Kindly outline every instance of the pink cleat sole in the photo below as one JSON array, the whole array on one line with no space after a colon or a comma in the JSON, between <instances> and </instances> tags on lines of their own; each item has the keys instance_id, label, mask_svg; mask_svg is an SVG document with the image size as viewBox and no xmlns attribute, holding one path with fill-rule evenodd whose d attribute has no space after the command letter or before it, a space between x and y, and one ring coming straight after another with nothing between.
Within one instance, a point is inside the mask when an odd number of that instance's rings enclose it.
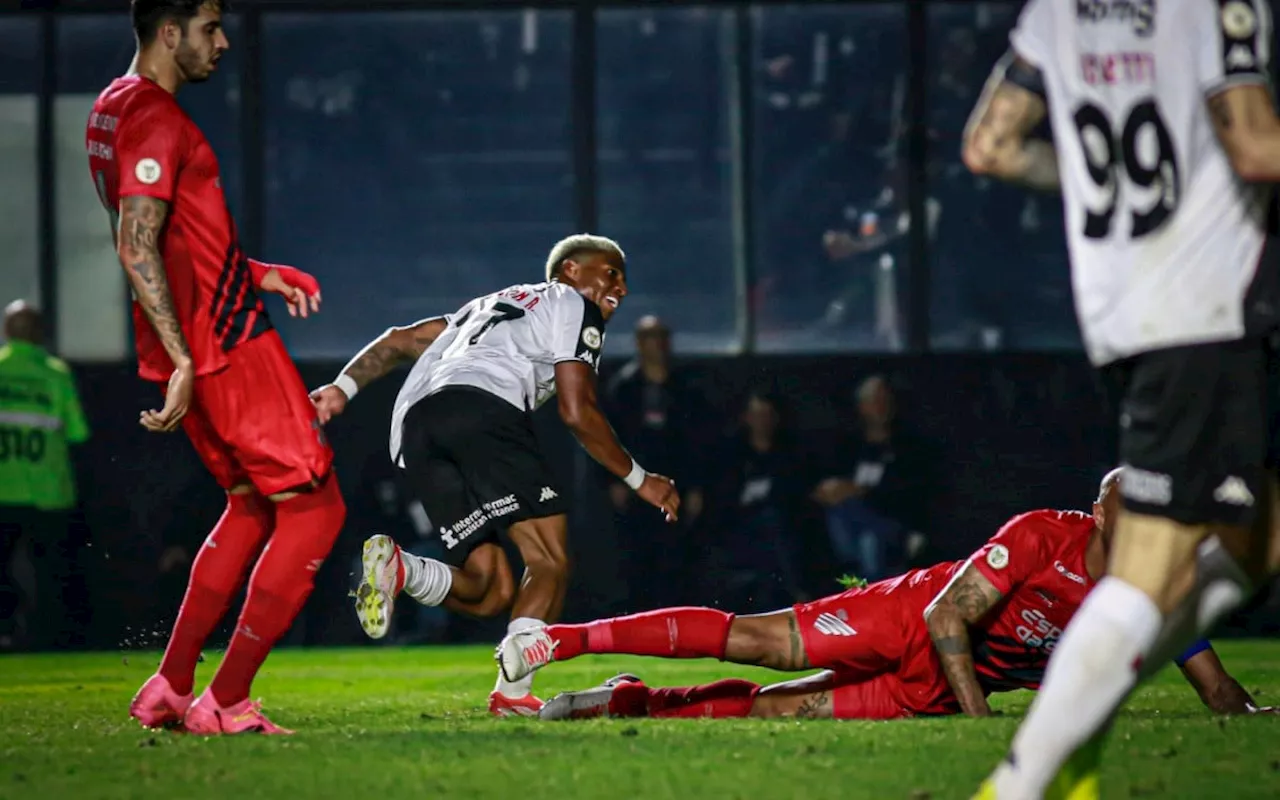
<instances>
[{"instance_id":1,"label":"pink cleat sole","mask_svg":"<svg viewBox=\"0 0 1280 800\"><path fill-rule=\"evenodd\" d=\"M266 735L290 735L295 732L272 723L262 712L260 703L246 699L228 707L220 707L211 692L206 690L188 709L182 724L188 733L205 736L256 733Z\"/></svg>"},{"instance_id":2,"label":"pink cleat sole","mask_svg":"<svg viewBox=\"0 0 1280 800\"><path fill-rule=\"evenodd\" d=\"M174 727L181 725L186 713L193 703L193 694L181 695L174 692L168 680L158 673L151 676L136 693L130 704L129 714L145 728Z\"/></svg>"},{"instance_id":3,"label":"pink cleat sole","mask_svg":"<svg viewBox=\"0 0 1280 800\"><path fill-rule=\"evenodd\" d=\"M543 706L543 702L530 694L515 698L509 697L494 691L489 696L489 713L494 716L503 717L515 716L536 717Z\"/></svg>"}]
</instances>

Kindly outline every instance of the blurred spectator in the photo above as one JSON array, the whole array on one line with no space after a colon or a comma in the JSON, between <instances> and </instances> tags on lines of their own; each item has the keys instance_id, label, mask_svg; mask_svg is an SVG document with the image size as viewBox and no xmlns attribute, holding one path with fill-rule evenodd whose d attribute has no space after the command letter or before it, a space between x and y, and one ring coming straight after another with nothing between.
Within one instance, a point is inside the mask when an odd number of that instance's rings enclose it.
<instances>
[{"instance_id":1,"label":"blurred spectator","mask_svg":"<svg viewBox=\"0 0 1280 800\"><path fill-rule=\"evenodd\" d=\"M622 367L609 383L604 400L606 415L631 453L646 469L673 478L683 497L679 523L669 525L649 506L635 501L634 493L617 479L610 481L609 492L624 557L623 569L628 578L631 603L638 608L651 608L683 599L667 596L679 587L689 541L687 531L698 522L704 503L700 445L706 442L702 396L671 363L671 333L655 315L640 318L634 331L638 358Z\"/></svg>"},{"instance_id":2,"label":"blurred spectator","mask_svg":"<svg viewBox=\"0 0 1280 800\"><path fill-rule=\"evenodd\" d=\"M775 396L759 390L750 394L740 417L740 425L718 457L709 514L719 544L723 547L721 578L716 582L714 604L747 612L771 611L803 599L799 572L796 565L797 538L796 511L804 496L805 482L801 476L802 460L782 425L779 404Z\"/></svg>"},{"instance_id":3,"label":"blurred spectator","mask_svg":"<svg viewBox=\"0 0 1280 800\"><path fill-rule=\"evenodd\" d=\"M893 394L886 380L878 375L867 378L856 391L860 424L854 435L831 455L830 474L814 488L812 498L827 509L827 522L832 548L842 568L872 582L902 570L909 550L920 545L916 539L926 531L932 461L921 440L896 422Z\"/></svg>"},{"instance_id":4,"label":"blurred spectator","mask_svg":"<svg viewBox=\"0 0 1280 800\"><path fill-rule=\"evenodd\" d=\"M20 299L5 307L4 332L7 343L0 351L0 646L26 646L36 650L73 644L69 637L83 634L83 618L88 609L84 578L77 566L82 542L73 541L69 517L77 502L69 445L86 442L89 432L68 365L42 348L42 321L38 310ZM14 566L25 555L31 573L23 592L18 589Z\"/></svg>"}]
</instances>

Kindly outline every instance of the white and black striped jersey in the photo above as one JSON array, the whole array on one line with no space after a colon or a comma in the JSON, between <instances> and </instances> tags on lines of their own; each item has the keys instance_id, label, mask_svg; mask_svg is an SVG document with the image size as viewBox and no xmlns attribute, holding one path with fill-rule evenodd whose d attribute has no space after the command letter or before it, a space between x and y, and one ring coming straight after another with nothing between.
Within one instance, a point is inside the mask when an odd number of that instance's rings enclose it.
<instances>
[{"instance_id":1,"label":"white and black striped jersey","mask_svg":"<svg viewBox=\"0 0 1280 800\"><path fill-rule=\"evenodd\" d=\"M1206 99L1242 83L1268 85L1272 20L1267 0L1029 0L1010 39L1014 52L1041 72L1058 156L1076 306L1086 348L1095 365L1164 347L1242 338L1252 313L1246 306L1265 246L1270 191L1241 182L1216 136Z\"/></svg>"},{"instance_id":2,"label":"white and black striped jersey","mask_svg":"<svg viewBox=\"0 0 1280 800\"><path fill-rule=\"evenodd\" d=\"M605 336L603 316L598 306L564 283L554 282L513 286L469 302L452 315L446 315L447 328L418 359L406 379L394 404L390 436L391 459L399 461L404 416L414 403L449 386L466 386L486 391L525 411L537 408L556 393L555 365L561 361L578 360L597 370Z\"/></svg>"}]
</instances>

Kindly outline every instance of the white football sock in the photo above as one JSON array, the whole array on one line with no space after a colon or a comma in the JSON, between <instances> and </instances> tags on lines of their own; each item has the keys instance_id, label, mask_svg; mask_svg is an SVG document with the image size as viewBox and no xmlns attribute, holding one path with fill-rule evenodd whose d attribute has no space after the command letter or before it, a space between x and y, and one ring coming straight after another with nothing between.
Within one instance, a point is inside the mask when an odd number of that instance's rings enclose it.
<instances>
[{"instance_id":1,"label":"white football sock","mask_svg":"<svg viewBox=\"0 0 1280 800\"><path fill-rule=\"evenodd\" d=\"M494 691L507 697L514 698L524 697L531 692L533 677L533 672L518 681L507 681L499 668ZM545 626L546 622L533 618L522 617L512 619L509 624L507 632L508 635L527 629Z\"/></svg>"},{"instance_id":2,"label":"white football sock","mask_svg":"<svg viewBox=\"0 0 1280 800\"><path fill-rule=\"evenodd\" d=\"M1140 657L1150 649L1160 631L1162 616L1154 602L1138 589L1114 577L1107 577L1091 592L1063 634L1050 661L1042 685L1014 739L1008 759L1001 764L992 776L997 796L1004 800L1035 800L1041 797L1067 759L1096 732L1102 730L1137 682L1136 668Z\"/></svg>"},{"instance_id":3,"label":"white football sock","mask_svg":"<svg viewBox=\"0 0 1280 800\"><path fill-rule=\"evenodd\" d=\"M1144 662L1140 680L1144 680L1157 672L1183 652L1199 637L1208 634L1220 619L1243 603L1253 591L1251 581L1215 536L1201 544L1197 554L1197 581L1180 606L1166 618L1159 637Z\"/></svg>"},{"instance_id":4,"label":"white football sock","mask_svg":"<svg viewBox=\"0 0 1280 800\"><path fill-rule=\"evenodd\" d=\"M437 560L421 557L401 551L401 557L405 572L404 592L420 603L427 606L438 606L445 600L452 586L452 571L449 566Z\"/></svg>"}]
</instances>

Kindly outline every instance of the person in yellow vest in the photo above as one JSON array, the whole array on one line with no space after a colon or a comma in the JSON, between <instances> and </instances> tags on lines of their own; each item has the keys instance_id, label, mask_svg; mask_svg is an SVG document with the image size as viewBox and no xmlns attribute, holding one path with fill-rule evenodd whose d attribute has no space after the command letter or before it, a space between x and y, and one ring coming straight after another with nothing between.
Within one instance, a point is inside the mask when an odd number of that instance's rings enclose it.
<instances>
[{"instance_id":1,"label":"person in yellow vest","mask_svg":"<svg viewBox=\"0 0 1280 800\"><path fill-rule=\"evenodd\" d=\"M78 505L69 445L86 442L89 432L69 366L42 347L41 314L24 300L16 300L5 307L3 329L6 344L0 349L0 649L24 645L40 648L54 645L67 622L66 594L76 561L69 535L69 513ZM27 552L35 583L20 593L14 573L18 553Z\"/></svg>"}]
</instances>

